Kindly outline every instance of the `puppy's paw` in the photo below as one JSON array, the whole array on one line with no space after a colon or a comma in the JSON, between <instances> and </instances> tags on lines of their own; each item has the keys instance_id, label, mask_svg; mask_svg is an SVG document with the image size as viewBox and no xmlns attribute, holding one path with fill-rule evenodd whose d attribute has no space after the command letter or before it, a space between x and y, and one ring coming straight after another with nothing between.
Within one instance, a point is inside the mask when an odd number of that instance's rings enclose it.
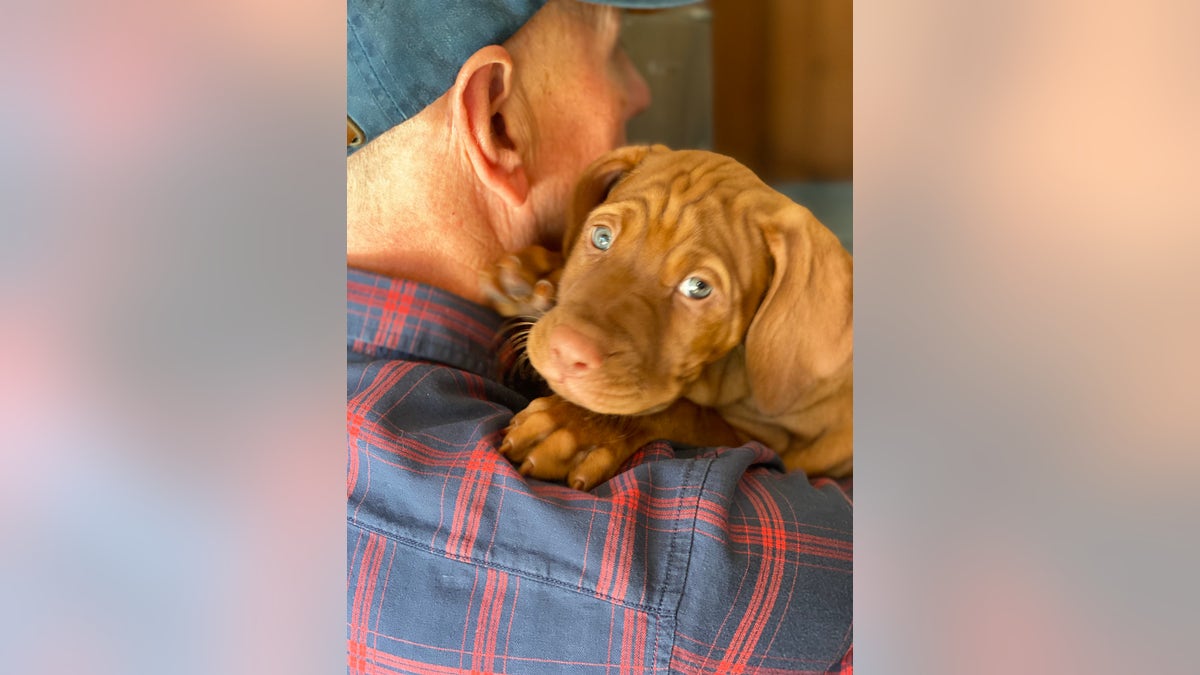
<instances>
[{"instance_id":1,"label":"puppy's paw","mask_svg":"<svg viewBox=\"0 0 1200 675\"><path fill-rule=\"evenodd\" d=\"M569 402L556 395L535 399L526 409L514 416L507 430L500 451L515 464L522 475L550 481L565 482L578 490L587 491L611 478L621 466L641 445L640 435L631 419L597 414Z\"/></svg>"},{"instance_id":2,"label":"puppy's paw","mask_svg":"<svg viewBox=\"0 0 1200 675\"><path fill-rule=\"evenodd\" d=\"M480 284L486 298L497 312L506 317L539 317L554 306L558 281L561 275L563 260L559 253L534 245L504 257L490 270L481 273Z\"/></svg>"}]
</instances>

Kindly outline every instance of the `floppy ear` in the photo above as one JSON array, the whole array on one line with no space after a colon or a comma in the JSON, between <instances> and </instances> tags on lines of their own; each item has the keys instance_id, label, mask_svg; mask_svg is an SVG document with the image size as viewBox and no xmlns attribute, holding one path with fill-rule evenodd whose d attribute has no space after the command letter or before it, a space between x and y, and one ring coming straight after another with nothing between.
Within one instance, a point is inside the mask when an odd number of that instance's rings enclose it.
<instances>
[{"instance_id":1,"label":"floppy ear","mask_svg":"<svg viewBox=\"0 0 1200 675\"><path fill-rule=\"evenodd\" d=\"M769 287L747 331L745 341L746 365L751 391L761 410L768 414L782 414L798 401L804 392L853 363L853 260L832 232L817 220L807 208L790 202L783 209L762 219L760 227L774 264L774 273Z\"/></svg>"},{"instance_id":2,"label":"floppy ear","mask_svg":"<svg viewBox=\"0 0 1200 675\"><path fill-rule=\"evenodd\" d=\"M652 151L667 150L663 145L623 146L607 153L593 161L583 173L576 185L571 203L568 210L563 242L563 256L568 255L590 211L604 201L615 184L641 162Z\"/></svg>"}]
</instances>

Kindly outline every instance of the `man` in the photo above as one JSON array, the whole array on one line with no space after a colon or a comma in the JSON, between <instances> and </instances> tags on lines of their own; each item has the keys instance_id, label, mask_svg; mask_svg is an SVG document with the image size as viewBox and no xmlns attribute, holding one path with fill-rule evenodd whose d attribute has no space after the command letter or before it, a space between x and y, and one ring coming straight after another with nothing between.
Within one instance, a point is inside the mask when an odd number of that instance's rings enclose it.
<instances>
[{"instance_id":1,"label":"man","mask_svg":"<svg viewBox=\"0 0 1200 675\"><path fill-rule=\"evenodd\" d=\"M624 122L650 103L646 85L619 46L620 10L568 0L349 0L348 19L348 654L350 672L685 672L819 672L851 669L851 506L835 483L782 474L776 457L764 447L676 449L660 441L645 447L618 476L590 493L522 478L497 450L505 424L528 400L498 382L493 348L500 318L482 305L478 276L504 254L535 242L555 242L574 180L594 157L624 142ZM685 4L686 0L612 3L646 7Z\"/></svg>"}]
</instances>

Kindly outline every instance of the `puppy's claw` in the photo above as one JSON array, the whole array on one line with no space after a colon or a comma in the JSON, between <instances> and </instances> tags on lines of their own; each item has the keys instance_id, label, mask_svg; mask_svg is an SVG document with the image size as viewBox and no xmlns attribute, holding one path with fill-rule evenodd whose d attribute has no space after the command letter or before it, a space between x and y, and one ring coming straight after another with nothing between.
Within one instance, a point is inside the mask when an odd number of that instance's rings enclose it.
<instances>
[{"instance_id":1,"label":"puppy's claw","mask_svg":"<svg viewBox=\"0 0 1200 675\"><path fill-rule=\"evenodd\" d=\"M556 289L554 284L545 278L537 281L532 290L529 301L531 306L537 311L543 313L548 311L553 307L556 296Z\"/></svg>"}]
</instances>

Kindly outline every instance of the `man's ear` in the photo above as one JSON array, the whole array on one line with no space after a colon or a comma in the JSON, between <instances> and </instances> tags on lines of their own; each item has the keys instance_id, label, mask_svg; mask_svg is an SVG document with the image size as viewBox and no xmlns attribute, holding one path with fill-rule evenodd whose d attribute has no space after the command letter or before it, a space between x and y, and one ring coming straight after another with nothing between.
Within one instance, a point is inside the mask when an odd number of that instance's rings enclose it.
<instances>
[{"instance_id":1,"label":"man's ear","mask_svg":"<svg viewBox=\"0 0 1200 675\"><path fill-rule=\"evenodd\" d=\"M519 97L513 97L513 61L508 51L500 45L489 45L475 52L462 66L450 94L454 128L480 181L512 206L519 206L525 202L529 193L529 183L522 155L524 139L519 136L521 125L513 124L515 107L521 104Z\"/></svg>"}]
</instances>

